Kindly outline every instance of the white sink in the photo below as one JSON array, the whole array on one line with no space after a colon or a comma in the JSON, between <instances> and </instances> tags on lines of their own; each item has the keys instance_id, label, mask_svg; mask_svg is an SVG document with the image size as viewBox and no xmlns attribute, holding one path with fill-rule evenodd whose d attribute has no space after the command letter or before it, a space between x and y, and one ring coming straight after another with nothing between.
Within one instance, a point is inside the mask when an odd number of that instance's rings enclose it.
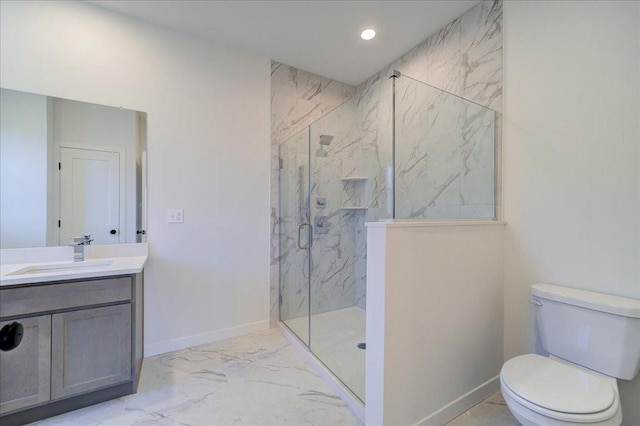
<instances>
[{"instance_id":1,"label":"white sink","mask_svg":"<svg viewBox=\"0 0 640 426\"><path fill-rule=\"evenodd\" d=\"M81 272L84 268L103 267L113 265L113 260L85 260L87 261L74 262L55 264L33 265L22 268L8 274L6 276L22 275L57 272Z\"/></svg>"}]
</instances>

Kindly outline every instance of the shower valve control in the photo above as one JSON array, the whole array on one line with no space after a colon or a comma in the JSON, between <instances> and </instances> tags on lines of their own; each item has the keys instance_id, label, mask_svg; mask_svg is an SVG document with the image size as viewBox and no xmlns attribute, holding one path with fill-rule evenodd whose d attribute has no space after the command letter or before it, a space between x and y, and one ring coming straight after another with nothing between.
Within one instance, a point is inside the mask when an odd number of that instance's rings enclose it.
<instances>
[{"instance_id":1,"label":"shower valve control","mask_svg":"<svg viewBox=\"0 0 640 426\"><path fill-rule=\"evenodd\" d=\"M316 216L314 226L315 234L328 234L330 226L329 222L329 218L326 216Z\"/></svg>"}]
</instances>

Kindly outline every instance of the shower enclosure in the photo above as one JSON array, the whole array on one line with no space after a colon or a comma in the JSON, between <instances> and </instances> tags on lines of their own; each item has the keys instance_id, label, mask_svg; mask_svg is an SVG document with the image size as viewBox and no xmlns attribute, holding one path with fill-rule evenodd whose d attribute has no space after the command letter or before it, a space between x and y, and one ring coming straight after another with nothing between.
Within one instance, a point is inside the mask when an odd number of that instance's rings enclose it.
<instances>
[{"instance_id":1,"label":"shower enclosure","mask_svg":"<svg viewBox=\"0 0 640 426\"><path fill-rule=\"evenodd\" d=\"M279 150L280 319L359 399L365 399L366 222L402 219L434 219L495 218L494 131L495 111L396 73L394 77L365 86L351 99L281 144Z\"/></svg>"}]
</instances>

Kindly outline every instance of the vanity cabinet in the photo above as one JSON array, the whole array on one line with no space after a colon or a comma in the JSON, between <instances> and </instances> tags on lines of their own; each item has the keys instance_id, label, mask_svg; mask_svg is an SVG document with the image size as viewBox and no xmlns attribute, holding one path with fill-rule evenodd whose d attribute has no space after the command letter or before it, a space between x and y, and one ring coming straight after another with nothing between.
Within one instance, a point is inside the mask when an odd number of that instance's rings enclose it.
<instances>
[{"instance_id":1,"label":"vanity cabinet","mask_svg":"<svg viewBox=\"0 0 640 426\"><path fill-rule=\"evenodd\" d=\"M67 312L52 315L51 380L51 398L55 399L90 391L131 379L131 304L122 304L113 306Z\"/></svg>"},{"instance_id":2,"label":"vanity cabinet","mask_svg":"<svg viewBox=\"0 0 640 426\"><path fill-rule=\"evenodd\" d=\"M16 410L50 400L50 373L51 351L51 315L44 315L19 320L23 326L23 337L19 346L10 351L0 351L0 413L3 413ZM11 322L13 321L0 321L0 329Z\"/></svg>"},{"instance_id":3,"label":"vanity cabinet","mask_svg":"<svg viewBox=\"0 0 640 426\"><path fill-rule=\"evenodd\" d=\"M142 360L142 274L126 276L4 287L0 288L0 328L15 321L23 325L22 341L12 350L0 352L0 421L2 425L23 424L81 407L135 392Z\"/></svg>"}]
</instances>

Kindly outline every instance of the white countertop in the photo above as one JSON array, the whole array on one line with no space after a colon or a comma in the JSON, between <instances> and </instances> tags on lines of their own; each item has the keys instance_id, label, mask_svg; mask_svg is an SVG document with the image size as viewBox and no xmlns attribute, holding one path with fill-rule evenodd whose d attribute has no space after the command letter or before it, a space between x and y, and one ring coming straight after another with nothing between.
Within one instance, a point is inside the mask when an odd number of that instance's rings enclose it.
<instances>
[{"instance_id":1,"label":"white countertop","mask_svg":"<svg viewBox=\"0 0 640 426\"><path fill-rule=\"evenodd\" d=\"M23 263L6 263L0 265L0 286L4 286L55 281L134 274L142 272L148 260L146 242L143 247L131 247L134 245L120 245L125 247L119 250L115 247L111 247L101 250L100 246L92 247L92 251L86 252L87 258L85 262L75 262L71 259L51 261L37 261L43 258L30 260L27 256ZM37 271L27 271L33 268L50 268L49 270ZM72 249L70 255L74 255ZM19 272L25 269L25 273ZM8 253L4 251L3 256Z\"/></svg>"}]
</instances>

